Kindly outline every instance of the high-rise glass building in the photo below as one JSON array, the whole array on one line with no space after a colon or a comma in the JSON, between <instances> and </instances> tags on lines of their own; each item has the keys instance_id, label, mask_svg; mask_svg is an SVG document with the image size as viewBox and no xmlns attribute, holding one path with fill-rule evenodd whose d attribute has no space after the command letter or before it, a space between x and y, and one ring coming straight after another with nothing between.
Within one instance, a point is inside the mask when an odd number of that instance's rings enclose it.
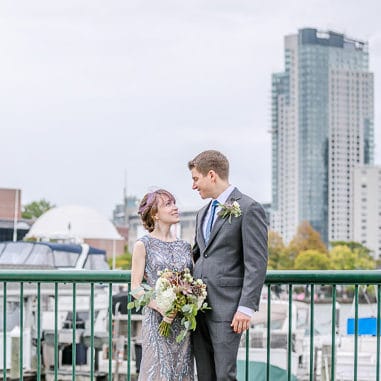
<instances>
[{"instance_id":1,"label":"high-rise glass building","mask_svg":"<svg viewBox=\"0 0 381 381\"><path fill-rule=\"evenodd\" d=\"M353 236L353 168L359 164L373 163L373 74L369 72L368 46L366 42L351 39L342 34L330 31L324 32L309 28L298 30L298 34L285 36L285 71L272 75L272 228L281 234L287 243L294 235L300 222L306 220L319 232L325 242L336 240L351 240Z\"/></svg>"}]
</instances>

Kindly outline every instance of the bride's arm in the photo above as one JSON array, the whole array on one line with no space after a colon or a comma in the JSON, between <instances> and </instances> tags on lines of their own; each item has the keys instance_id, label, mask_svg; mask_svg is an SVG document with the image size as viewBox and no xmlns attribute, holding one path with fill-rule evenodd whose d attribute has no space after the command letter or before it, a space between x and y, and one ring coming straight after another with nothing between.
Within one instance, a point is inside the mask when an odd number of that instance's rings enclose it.
<instances>
[{"instance_id":1,"label":"bride's arm","mask_svg":"<svg viewBox=\"0 0 381 381\"><path fill-rule=\"evenodd\" d=\"M131 280L131 293L133 297L137 299L144 294L144 290L141 285L144 276L146 251L143 242L137 241L134 246L132 257Z\"/></svg>"},{"instance_id":2,"label":"bride's arm","mask_svg":"<svg viewBox=\"0 0 381 381\"><path fill-rule=\"evenodd\" d=\"M145 292L141 285L144 277L145 269L145 265L146 251L143 242L137 241L134 247L132 257L131 280L131 295L136 299L140 298ZM158 311L161 315L165 315L163 311L161 311L157 304L155 300L151 300L148 306L153 309Z\"/></svg>"}]
</instances>

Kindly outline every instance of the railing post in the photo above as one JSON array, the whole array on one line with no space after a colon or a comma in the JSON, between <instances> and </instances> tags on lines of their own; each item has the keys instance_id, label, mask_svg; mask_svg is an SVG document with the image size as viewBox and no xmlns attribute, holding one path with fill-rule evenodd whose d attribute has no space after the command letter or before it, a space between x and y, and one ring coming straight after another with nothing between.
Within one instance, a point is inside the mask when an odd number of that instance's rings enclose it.
<instances>
[{"instance_id":1,"label":"railing post","mask_svg":"<svg viewBox=\"0 0 381 381\"><path fill-rule=\"evenodd\" d=\"M250 343L249 334L249 329L248 329L245 334L245 374L245 381L249 381L250 380L249 376L250 372L249 363L250 365L249 347Z\"/></svg>"},{"instance_id":2,"label":"railing post","mask_svg":"<svg viewBox=\"0 0 381 381\"><path fill-rule=\"evenodd\" d=\"M377 286L377 355L376 374L376 381L380 381L380 325L381 321L380 310L381 301L380 303L381 293L381 288L379 283Z\"/></svg>"},{"instance_id":3,"label":"railing post","mask_svg":"<svg viewBox=\"0 0 381 381\"><path fill-rule=\"evenodd\" d=\"M331 333L332 337L331 344L331 380L335 380L335 361L336 331L336 285L332 285L332 328Z\"/></svg>"},{"instance_id":4,"label":"railing post","mask_svg":"<svg viewBox=\"0 0 381 381\"><path fill-rule=\"evenodd\" d=\"M41 285L39 281L37 284L37 381L41 381Z\"/></svg>"},{"instance_id":5,"label":"railing post","mask_svg":"<svg viewBox=\"0 0 381 381\"><path fill-rule=\"evenodd\" d=\"M95 369L94 360L94 284L93 281L90 285L90 380L93 381L94 379L94 367Z\"/></svg>"},{"instance_id":6,"label":"railing post","mask_svg":"<svg viewBox=\"0 0 381 381\"><path fill-rule=\"evenodd\" d=\"M58 348L58 284L59 283L55 282L55 288L54 309L54 381L58 380L59 355Z\"/></svg>"},{"instance_id":7,"label":"railing post","mask_svg":"<svg viewBox=\"0 0 381 381\"><path fill-rule=\"evenodd\" d=\"M73 295L72 308L73 309L72 316L72 381L76 381L76 328L76 283L73 283L72 288Z\"/></svg>"},{"instance_id":8,"label":"railing post","mask_svg":"<svg viewBox=\"0 0 381 381\"><path fill-rule=\"evenodd\" d=\"M288 349L287 347L288 353L287 359L288 377L288 381L291 381L292 367L292 358L291 354L292 350L292 284L289 284L289 290L288 288L289 296L289 303L288 307L289 311L288 326Z\"/></svg>"},{"instance_id":9,"label":"railing post","mask_svg":"<svg viewBox=\"0 0 381 381\"><path fill-rule=\"evenodd\" d=\"M3 380L7 380L7 344L7 314L7 282L3 282Z\"/></svg>"},{"instance_id":10,"label":"railing post","mask_svg":"<svg viewBox=\"0 0 381 381\"><path fill-rule=\"evenodd\" d=\"M358 359L358 284L356 284L355 287L355 330L354 328L355 333L354 352L354 381L357 381L357 377Z\"/></svg>"},{"instance_id":11,"label":"railing post","mask_svg":"<svg viewBox=\"0 0 381 381\"><path fill-rule=\"evenodd\" d=\"M24 307L24 286L23 282L20 282L20 336L19 347L20 353L19 362L20 360L19 367L19 381L23 381L23 346L24 326L24 317L23 313Z\"/></svg>"},{"instance_id":12,"label":"railing post","mask_svg":"<svg viewBox=\"0 0 381 381\"><path fill-rule=\"evenodd\" d=\"M314 283L309 286L311 287L310 298L310 309L311 313L310 322L310 381L314 381L314 294Z\"/></svg>"},{"instance_id":13,"label":"railing post","mask_svg":"<svg viewBox=\"0 0 381 381\"><path fill-rule=\"evenodd\" d=\"M109 302L109 317L108 315L109 320L108 323L109 335L108 360L109 358L108 367L108 381L112 381L112 357L113 353L112 349L113 341L113 334L112 313L112 285L110 282L109 287L109 298L108 296Z\"/></svg>"},{"instance_id":14,"label":"railing post","mask_svg":"<svg viewBox=\"0 0 381 381\"><path fill-rule=\"evenodd\" d=\"M131 363L130 365L131 359L131 311L132 310L128 309L128 328L127 347L127 380L130 381L131 379ZM131 293L130 295L131 288L131 284L129 281L128 286L128 293L127 300L129 304L131 300ZM136 355L135 357L135 362L136 360Z\"/></svg>"},{"instance_id":15,"label":"railing post","mask_svg":"<svg viewBox=\"0 0 381 381\"><path fill-rule=\"evenodd\" d=\"M267 345L266 344L267 350L267 354L266 373L266 381L270 381L270 376L271 362L270 357L271 359L271 286L269 283L268 285L267 310L267 335L266 339Z\"/></svg>"}]
</instances>

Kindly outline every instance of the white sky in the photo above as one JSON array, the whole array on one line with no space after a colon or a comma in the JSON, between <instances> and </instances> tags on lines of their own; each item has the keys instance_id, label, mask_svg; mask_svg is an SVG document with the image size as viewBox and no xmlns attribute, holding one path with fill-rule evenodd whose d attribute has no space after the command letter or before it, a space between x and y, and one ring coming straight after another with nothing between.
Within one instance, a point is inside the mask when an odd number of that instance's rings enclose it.
<instances>
[{"instance_id":1,"label":"white sky","mask_svg":"<svg viewBox=\"0 0 381 381\"><path fill-rule=\"evenodd\" d=\"M283 70L283 37L305 27L334 30L370 42L370 69L375 73L375 99L376 163L381 164L381 110L379 98L381 87L381 0L290 0L269 0L265 2L250 0L144 0L67 0L58 2L49 0L3 0L0 4L0 188L22 188L23 204L42 198L58 205L77 204L94 207L109 218L115 204L121 202L126 170L128 193L140 197L153 187L165 187L176 195L180 209L199 208L204 203L192 189L187 162L204 149L220 149L231 161L231 182L260 202L271 201L271 168L270 105L271 73Z\"/></svg>"}]
</instances>

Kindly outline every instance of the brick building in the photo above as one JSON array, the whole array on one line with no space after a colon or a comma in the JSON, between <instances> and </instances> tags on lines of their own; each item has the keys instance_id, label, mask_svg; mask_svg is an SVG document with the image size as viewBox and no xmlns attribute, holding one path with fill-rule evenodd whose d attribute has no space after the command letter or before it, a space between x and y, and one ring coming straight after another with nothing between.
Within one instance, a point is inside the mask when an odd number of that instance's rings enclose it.
<instances>
[{"instance_id":1,"label":"brick building","mask_svg":"<svg viewBox=\"0 0 381 381\"><path fill-rule=\"evenodd\" d=\"M29 230L30 226L29 223L21 218L21 190L17 189L0 188L0 241L11 241L15 238L20 241L26 234Z\"/></svg>"}]
</instances>

